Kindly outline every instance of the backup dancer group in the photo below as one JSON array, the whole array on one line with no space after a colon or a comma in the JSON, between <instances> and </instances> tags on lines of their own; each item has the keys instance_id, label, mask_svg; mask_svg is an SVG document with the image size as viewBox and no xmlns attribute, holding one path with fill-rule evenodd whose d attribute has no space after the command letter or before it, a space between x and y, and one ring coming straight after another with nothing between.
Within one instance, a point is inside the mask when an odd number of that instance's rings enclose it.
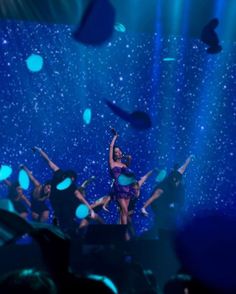
<instances>
[{"instance_id":1,"label":"backup dancer group","mask_svg":"<svg viewBox=\"0 0 236 294\"><path fill-rule=\"evenodd\" d=\"M127 230L124 238L128 241L133 234L131 217L135 212L136 201L139 201L140 190L145 181L151 176L155 169L150 171L138 180L136 180L134 172L130 169L131 156L124 156L120 148L115 145L119 134L112 128L113 137L109 150L109 166L112 179L112 186L109 195L104 196L92 203L89 203L86 198L86 188L89 183L94 180L94 177L84 181L80 187L76 187L76 172L72 170L63 170L54 163L42 149L34 146L33 150L38 152L47 163L53 172L52 179L42 184L35 178L30 170L25 166L20 167L24 169L34 186L30 200L23 194L23 190L18 182L3 181L9 188L8 196L12 202L16 211L22 218L28 219L30 210L32 220L46 223L50 222L49 218L51 207L53 212L53 223L61 228L62 231L72 236L78 233L79 230L87 226L92 222L103 224L105 223L98 213L101 208L109 212L107 204L111 201L115 201L118 205L120 213L119 223L123 225L127 225ZM189 156L185 162L181 167L175 167L164 180L155 187L150 197L144 204L140 211L143 216L149 216L147 209L150 204L156 217L157 226L169 226L172 219L173 211L183 204L183 192L182 177L193 156ZM78 223L75 216L75 212L79 204L83 204L89 209L89 215ZM70 179L70 185L65 189L58 189L58 184L62 183L66 179Z\"/></svg>"}]
</instances>

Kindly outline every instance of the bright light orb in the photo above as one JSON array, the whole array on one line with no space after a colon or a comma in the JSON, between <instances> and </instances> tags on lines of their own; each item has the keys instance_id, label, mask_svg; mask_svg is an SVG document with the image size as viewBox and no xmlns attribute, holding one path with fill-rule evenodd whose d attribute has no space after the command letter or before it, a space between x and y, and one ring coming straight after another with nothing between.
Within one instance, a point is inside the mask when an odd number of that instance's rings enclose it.
<instances>
[{"instance_id":1,"label":"bright light orb","mask_svg":"<svg viewBox=\"0 0 236 294\"><path fill-rule=\"evenodd\" d=\"M89 214L89 208L84 204L80 204L77 208L75 214L78 219L82 219L86 218Z\"/></svg>"},{"instance_id":2,"label":"bright light orb","mask_svg":"<svg viewBox=\"0 0 236 294\"><path fill-rule=\"evenodd\" d=\"M12 169L11 167L6 165L2 165L0 169L0 181L2 181L8 178L12 173Z\"/></svg>"},{"instance_id":3,"label":"bright light orb","mask_svg":"<svg viewBox=\"0 0 236 294\"><path fill-rule=\"evenodd\" d=\"M83 114L83 119L85 123L86 124L90 124L92 116L92 112L90 108L89 108L85 109L85 110Z\"/></svg>"},{"instance_id":4,"label":"bright light orb","mask_svg":"<svg viewBox=\"0 0 236 294\"><path fill-rule=\"evenodd\" d=\"M65 190L70 187L70 186L72 183L72 182L71 178L67 178L65 179L56 186L57 190L61 190L59 191Z\"/></svg>"},{"instance_id":5,"label":"bright light orb","mask_svg":"<svg viewBox=\"0 0 236 294\"><path fill-rule=\"evenodd\" d=\"M28 175L25 170L21 169L19 173L18 178L19 183L22 188L22 189L26 190L28 189L30 184L30 180Z\"/></svg>"},{"instance_id":6,"label":"bright light orb","mask_svg":"<svg viewBox=\"0 0 236 294\"><path fill-rule=\"evenodd\" d=\"M123 24L119 23L115 23L114 28L116 31L123 33L126 31L126 28Z\"/></svg>"},{"instance_id":7,"label":"bright light orb","mask_svg":"<svg viewBox=\"0 0 236 294\"><path fill-rule=\"evenodd\" d=\"M167 58L163 58L163 61L167 62L174 61L175 61L175 58L169 57L165 57Z\"/></svg>"},{"instance_id":8,"label":"bright light orb","mask_svg":"<svg viewBox=\"0 0 236 294\"><path fill-rule=\"evenodd\" d=\"M42 69L43 65L44 61L43 63L43 58L39 55L35 54L31 54L26 60L27 68L30 70L28 71L34 72L38 72Z\"/></svg>"}]
</instances>

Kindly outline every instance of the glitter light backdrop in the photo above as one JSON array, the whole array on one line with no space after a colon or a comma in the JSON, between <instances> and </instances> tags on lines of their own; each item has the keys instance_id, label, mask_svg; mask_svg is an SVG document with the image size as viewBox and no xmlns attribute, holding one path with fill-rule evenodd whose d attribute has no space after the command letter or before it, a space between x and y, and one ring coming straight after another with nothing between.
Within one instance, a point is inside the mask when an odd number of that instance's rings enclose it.
<instances>
[{"instance_id":1,"label":"glitter light backdrop","mask_svg":"<svg viewBox=\"0 0 236 294\"><path fill-rule=\"evenodd\" d=\"M108 166L108 150L111 139L110 127L114 127L119 133L117 144L123 149L124 153L132 156L132 167L138 178L154 167L170 169L175 162L182 163L191 154L195 154L195 160L191 162L184 176L186 190L185 211L191 214L198 208L223 210L227 213L234 213L236 209L235 159L236 151L236 100L235 96L236 82L236 42L222 41L223 51L217 55L206 55L205 46L199 40L178 36L163 37L157 34L115 31L111 40L102 46L97 48L87 47L77 43L71 37L73 28L65 25L41 24L19 21L2 21L0 34L1 76L0 104L1 133L0 163L11 165L14 171L11 179L16 179L19 165L24 163L42 183L53 174L38 153L33 154L31 147L38 146L44 149L52 160L61 168L72 168L78 172L78 185L91 176L97 177L87 190L87 200L91 202L109 192L111 182ZM152 128L145 131L138 131L131 128L129 124L116 117L105 104L104 99L112 101L127 111L141 110L149 113L153 123ZM155 183L154 174L142 188L141 196L137 205L137 210L133 220L138 234L149 228L152 222L151 209L149 218L142 217L139 211L144 201L148 198ZM118 211L111 204L111 213L101 212L107 223L116 223L118 219ZM36 63L36 68L29 70L31 54L40 56ZM3 183L0 183L0 197L6 197L7 191ZM25 193L30 196L30 189Z\"/></svg>"}]
</instances>

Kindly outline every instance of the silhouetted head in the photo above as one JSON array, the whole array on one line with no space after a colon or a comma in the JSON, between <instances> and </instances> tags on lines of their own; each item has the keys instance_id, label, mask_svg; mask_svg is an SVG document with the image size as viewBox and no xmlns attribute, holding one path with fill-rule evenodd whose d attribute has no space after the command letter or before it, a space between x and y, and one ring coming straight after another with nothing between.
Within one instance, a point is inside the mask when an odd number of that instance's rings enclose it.
<instances>
[{"instance_id":1,"label":"silhouetted head","mask_svg":"<svg viewBox=\"0 0 236 294\"><path fill-rule=\"evenodd\" d=\"M65 177L67 177L71 179L72 181L76 181L77 177L77 173L73 170L66 170L65 173Z\"/></svg>"},{"instance_id":2,"label":"silhouetted head","mask_svg":"<svg viewBox=\"0 0 236 294\"><path fill-rule=\"evenodd\" d=\"M50 194L51 190L51 181L49 180L45 182L43 186L43 193L46 195Z\"/></svg>"},{"instance_id":3,"label":"silhouetted head","mask_svg":"<svg viewBox=\"0 0 236 294\"><path fill-rule=\"evenodd\" d=\"M140 194L140 186L138 182L136 182L132 184L132 190L134 194L135 197L138 197Z\"/></svg>"},{"instance_id":4,"label":"silhouetted head","mask_svg":"<svg viewBox=\"0 0 236 294\"><path fill-rule=\"evenodd\" d=\"M56 285L48 274L44 272L33 269L21 269L7 274L0 278L0 294L17 294L21 293L28 294L56 294L57 292Z\"/></svg>"},{"instance_id":5,"label":"silhouetted head","mask_svg":"<svg viewBox=\"0 0 236 294\"><path fill-rule=\"evenodd\" d=\"M122 151L118 146L114 146L113 149L113 159L114 161L121 160L123 155Z\"/></svg>"},{"instance_id":6,"label":"silhouetted head","mask_svg":"<svg viewBox=\"0 0 236 294\"><path fill-rule=\"evenodd\" d=\"M208 24L208 27L213 29L214 30L219 24L219 20L217 18L213 18Z\"/></svg>"}]
</instances>

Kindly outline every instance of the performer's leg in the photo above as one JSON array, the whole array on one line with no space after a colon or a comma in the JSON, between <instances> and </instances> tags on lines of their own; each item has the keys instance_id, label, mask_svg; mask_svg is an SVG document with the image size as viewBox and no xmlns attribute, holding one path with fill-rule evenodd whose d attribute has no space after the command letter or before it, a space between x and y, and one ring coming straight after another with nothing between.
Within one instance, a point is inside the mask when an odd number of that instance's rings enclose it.
<instances>
[{"instance_id":1,"label":"performer's leg","mask_svg":"<svg viewBox=\"0 0 236 294\"><path fill-rule=\"evenodd\" d=\"M121 224L127 224L128 220L128 207L130 199L126 199L122 198L120 199L118 199L118 200L120 207L121 220Z\"/></svg>"},{"instance_id":2,"label":"performer's leg","mask_svg":"<svg viewBox=\"0 0 236 294\"><path fill-rule=\"evenodd\" d=\"M34 221L38 221L39 217L39 214L35 212L32 212L32 218Z\"/></svg>"},{"instance_id":3,"label":"performer's leg","mask_svg":"<svg viewBox=\"0 0 236 294\"><path fill-rule=\"evenodd\" d=\"M44 223L48 223L49 217L49 210L46 210L42 212L40 216L40 222Z\"/></svg>"}]
</instances>

